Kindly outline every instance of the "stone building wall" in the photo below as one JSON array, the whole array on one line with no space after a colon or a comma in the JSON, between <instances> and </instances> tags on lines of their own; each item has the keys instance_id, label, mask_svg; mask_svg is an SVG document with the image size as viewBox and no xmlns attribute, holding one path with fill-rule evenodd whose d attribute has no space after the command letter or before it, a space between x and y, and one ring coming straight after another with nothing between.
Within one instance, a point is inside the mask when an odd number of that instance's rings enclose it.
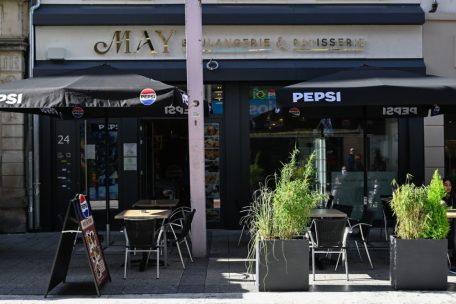
<instances>
[{"instance_id":1,"label":"stone building wall","mask_svg":"<svg viewBox=\"0 0 456 304\"><path fill-rule=\"evenodd\" d=\"M26 230L26 202L24 159L24 114L0 112L0 233L22 232ZM24 78L27 65L26 57L28 48L27 38L28 34L28 1L22 0L0 0L0 83L3 83Z\"/></svg>"}]
</instances>

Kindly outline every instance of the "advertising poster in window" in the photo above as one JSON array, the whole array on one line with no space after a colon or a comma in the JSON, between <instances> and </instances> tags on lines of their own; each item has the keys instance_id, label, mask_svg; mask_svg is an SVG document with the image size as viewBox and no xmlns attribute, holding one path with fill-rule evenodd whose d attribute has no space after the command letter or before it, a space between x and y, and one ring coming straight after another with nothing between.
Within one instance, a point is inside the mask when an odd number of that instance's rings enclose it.
<instances>
[{"instance_id":1,"label":"advertising poster in window","mask_svg":"<svg viewBox=\"0 0 456 304\"><path fill-rule=\"evenodd\" d=\"M220 221L220 127L219 123L206 123L204 131L205 137L204 136L205 156L205 173L206 197L207 221L217 222Z\"/></svg>"}]
</instances>

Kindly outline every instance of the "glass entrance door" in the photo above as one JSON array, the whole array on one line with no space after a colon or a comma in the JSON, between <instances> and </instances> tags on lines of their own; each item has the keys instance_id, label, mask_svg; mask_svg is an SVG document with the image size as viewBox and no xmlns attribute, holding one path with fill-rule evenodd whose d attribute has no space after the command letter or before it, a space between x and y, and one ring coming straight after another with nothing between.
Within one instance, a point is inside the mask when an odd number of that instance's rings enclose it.
<instances>
[{"instance_id":1,"label":"glass entrance door","mask_svg":"<svg viewBox=\"0 0 456 304\"><path fill-rule=\"evenodd\" d=\"M118 165L119 161L118 154L118 121L110 120L107 127L102 120L88 120L81 124L80 130L81 140L81 184L91 204L92 209L96 210L101 209L106 209L106 189L105 180L108 179L108 187L110 204L110 208L115 209L119 209L119 182ZM106 145L106 128L108 128L108 145Z\"/></svg>"},{"instance_id":2,"label":"glass entrance door","mask_svg":"<svg viewBox=\"0 0 456 304\"><path fill-rule=\"evenodd\" d=\"M143 120L141 123L142 128L141 151L141 159L140 170L142 175L141 182L141 199L155 199L160 198L179 199L181 205L189 205L189 199L188 140L188 131L187 120L181 119L156 119L154 120Z\"/></svg>"}]
</instances>

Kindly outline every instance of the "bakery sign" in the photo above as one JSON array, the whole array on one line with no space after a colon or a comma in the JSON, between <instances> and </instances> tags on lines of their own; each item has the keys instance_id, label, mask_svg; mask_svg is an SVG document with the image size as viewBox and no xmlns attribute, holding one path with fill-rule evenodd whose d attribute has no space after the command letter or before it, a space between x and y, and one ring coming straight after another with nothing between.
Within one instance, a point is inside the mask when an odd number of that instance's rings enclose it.
<instances>
[{"instance_id":1,"label":"bakery sign","mask_svg":"<svg viewBox=\"0 0 456 304\"><path fill-rule=\"evenodd\" d=\"M366 40L362 37L356 37L324 36L313 38L301 36L297 37L286 37L280 36L275 38L266 36L261 37L245 36L217 37L203 37L203 52L211 54L246 53L259 53L272 52L274 49L285 52L364 52L366 45ZM139 31L123 30L116 30L106 39L95 42L93 48L96 54L103 55L109 52L113 53L134 54L143 52L152 56L159 54L170 54L170 40L180 39L176 34L176 30L145 30ZM186 38L181 38L179 42L180 51L185 52L186 44Z\"/></svg>"},{"instance_id":2,"label":"bakery sign","mask_svg":"<svg viewBox=\"0 0 456 304\"><path fill-rule=\"evenodd\" d=\"M203 29L203 50L205 59L278 59L351 58L422 58L421 27L401 27L385 25L381 27L365 26L228 26L205 25ZM186 44L185 27L172 25L152 26L126 26L36 26L36 60L52 60L51 48L63 49L63 60L185 60Z\"/></svg>"}]
</instances>

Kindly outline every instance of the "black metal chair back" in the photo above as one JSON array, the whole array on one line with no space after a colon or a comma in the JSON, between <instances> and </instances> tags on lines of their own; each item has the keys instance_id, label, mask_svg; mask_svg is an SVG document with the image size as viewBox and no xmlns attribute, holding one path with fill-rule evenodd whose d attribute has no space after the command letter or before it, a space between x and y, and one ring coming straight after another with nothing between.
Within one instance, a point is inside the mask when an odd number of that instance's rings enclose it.
<instances>
[{"instance_id":1,"label":"black metal chair back","mask_svg":"<svg viewBox=\"0 0 456 304\"><path fill-rule=\"evenodd\" d=\"M361 230L365 240L367 241L369 237L370 231L374 221L375 216L375 212L364 208L362 216L359 221L356 222L358 223L367 224L369 225L361 225L357 227L356 228L352 234L352 238L359 239L361 239L361 235L359 230Z\"/></svg>"},{"instance_id":2,"label":"black metal chair back","mask_svg":"<svg viewBox=\"0 0 456 304\"><path fill-rule=\"evenodd\" d=\"M189 233L196 209L194 209L190 212L185 214L182 229L175 235L177 236L177 240L180 241L184 239Z\"/></svg>"},{"instance_id":3,"label":"black metal chair back","mask_svg":"<svg viewBox=\"0 0 456 304\"><path fill-rule=\"evenodd\" d=\"M147 249L151 248L156 247L156 241L155 237L156 233L156 220L152 219L125 219L124 222L127 235L128 239L128 244L129 248L143 249Z\"/></svg>"},{"instance_id":4,"label":"black metal chair back","mask_svg":"<svg viewBox=\"0 0 456 304\"><path fill-rule=\"evenodd\" d=\"M392 209L391 208L389 200L383 199L381 201L382 203L384 219L386 220L386 225L389 227L394 227L396 222L396 219Z\"/></svg>"},{"instance_id":5,"label":"black metal chair back","mask_svg":"<svg viewBox=\"0 0 456 304\"><path fill-rule=\"evenodd\" d=\"M346 226L347 222L346 219L314 219L315 231L315 239L317 247L340 247L344 246L344 238L346 231Z\"/></svg>"},{"instance_id":6,"label":"black metal chair back","mask_svg":"<svg viewBox=\"0 0 456 304\"><path fill-rule=\"evenodd\" d=\"M361 227L363 234L364 238L367 240L369 236L371 227L373 224L375 216L375 212L367 209L366 208L363 212L363 214L360 220L360 223L363 223L371 225L371 226L366 225L362 225Z\"/></svg>"}]
</instances>

